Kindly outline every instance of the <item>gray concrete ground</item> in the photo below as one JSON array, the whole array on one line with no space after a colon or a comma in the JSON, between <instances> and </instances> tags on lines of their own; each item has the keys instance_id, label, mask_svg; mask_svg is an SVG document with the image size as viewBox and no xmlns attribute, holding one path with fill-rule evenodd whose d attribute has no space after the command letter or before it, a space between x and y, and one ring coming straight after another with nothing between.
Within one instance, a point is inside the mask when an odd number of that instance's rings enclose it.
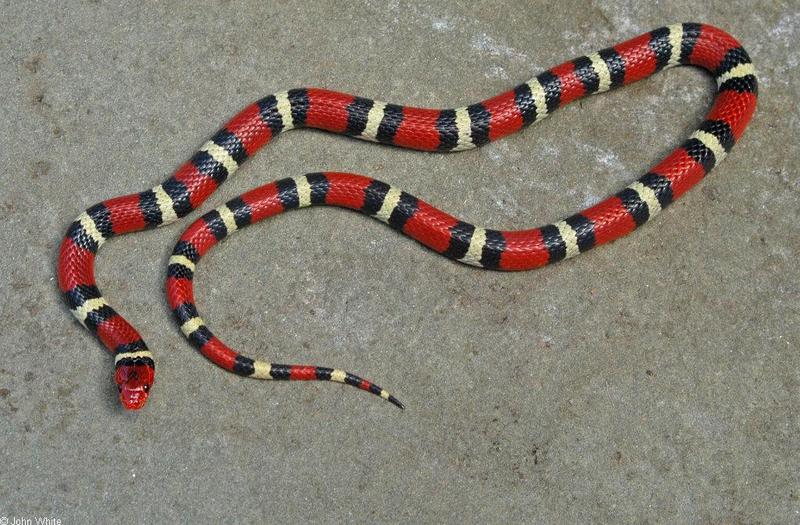
<instances>
[{"instance_id":1,"label":"gray concrete ground","mask_svg":"<svg viewBox=\"0 0 800 525\"><path fill-rule=\"evenodd\" d=\"M597 2L370 2L212 3L5 2L0 27L0 90L4 93L0 185L2 272L0 395L0 515L10 521L50 515L68 523L121 521L136 522L459 522L800 523L799 319L798 114L800 11L796 2ZM125 414L116 402L111 358L69 315L57 292L54 274L55 251L66 226L82 209L102 199L151 187L164 178L242 106L266 94L296 86L319 85L406 104L452 107L493 95L555 64L668 23L700 20L723 27L742 40L758 65L762 90L756 119L729 157L702 185L633 236L536 273L486 273L448 261L368 218L339 210L315 209L281 216L238 235L202 262L197 278L199 307L215 332L245 352L273 360L337 366L362 374L393 390L409 407L403 412L351 388L328 384L267 384L226 374L196 354L172 322L163 293L164 265L180 231L191 222L112 241L98 258L97 277L108 298L139 327L157 355L158 379L146 411ZM261 183L326 168L378 176L472 222L503 228L535 226L562 217L624 186L684 139L709 107L714 83L701 71L679 68L631 87L572 105L536 127L473 152L441 156L405 151L312 131L293 132L266 147L203 210Z\"/></svg>"}]
</instances>

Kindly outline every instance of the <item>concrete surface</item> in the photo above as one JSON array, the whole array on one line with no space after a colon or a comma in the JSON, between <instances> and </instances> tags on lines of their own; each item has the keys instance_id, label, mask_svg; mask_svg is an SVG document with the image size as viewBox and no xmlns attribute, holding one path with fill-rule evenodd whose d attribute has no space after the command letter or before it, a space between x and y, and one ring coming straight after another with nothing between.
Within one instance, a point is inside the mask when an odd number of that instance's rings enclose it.
<instances>
[{"instance_id":1,"label":"concrete surface","mask_svg":"<svg viewBox=\"0 0 800 525\"><path fill-rule=\"evenodd\" d=\"M5 2L0 29L0 88L3 94L0 206L3 212L0 329L0 516L20 520L46 516L68 523L97 522L459 522L800 523L800 367L798 117L800 10L796 2L632 2L375 2L210 3ZM198 305L214 331L242 351L269 359L338 366L369 377L396 393L407 405L405 413L351 388L328 384L268 384L236 378L205 361L182 337L167 311L162 282L168 255L188 219L176 226L114 240L99 257L98 280L107 297L138 326L157 355L158 378L146 411L125 414L116 403L111 358L69 315L57 293L54 274L56 247L67 225L84 208L107 197L147 189L163 179L241 107L265 94L302 85L320 85L399 103L451 107L496 94L543 69L662 25L689 19L721 25L744 42L759 69L762 92L755 121L729 157L702 185L634 235L575 259L539 271L511 275L474 270L443 259L374 221L342 210L316 209L284 215L238 235L199 265ZM713 82L704 73L682 67L631 87L574 104L536 127L471 153L433 155L388 148L309 130L286 134L253 159L203 210L271 179L323 169L349 170L380 177L470 221L496 227L529 227L560 218L624 186L684 139L709 107Z\"/></svg>"}]
</instances>

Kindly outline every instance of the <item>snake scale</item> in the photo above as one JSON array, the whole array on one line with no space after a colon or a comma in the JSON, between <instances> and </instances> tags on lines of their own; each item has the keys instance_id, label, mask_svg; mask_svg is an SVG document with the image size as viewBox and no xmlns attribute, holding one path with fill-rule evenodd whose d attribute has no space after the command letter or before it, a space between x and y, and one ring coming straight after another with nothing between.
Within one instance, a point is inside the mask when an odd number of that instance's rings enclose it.
<instances>
[{"instance_id":1,"label":"snake scale","mask_svg":"<svg viewBox=\"0 0 800 525\"><path fill-rule=\"evenodd\" d=\"M730 34L706 24L685 23L659 28L619 44L559 65L508 91L478 103L455 109L427 109L396 105L318 88L295 89L270 95L244 108L166 181L149 190L106 200L87 209L70 225L59 250L58 284L72 313L115 356L115 379L124 408L139 409L146 403L154 378L154 358L139 333L104 299L94 280L94 262L97 251L110 237L172 223L201 205L244 161L280 133L295 128L316 128L375 142L431 152L461 151L475 148L522 129L572 101L646 78L655 72L678 65L699 66L716 78L717 90L713 106L697 130L687 140L635 182L600 203L560 221L534 229L502 231L478 227L462 221L386 183L359 175L343 173L315 173L279 180L250 191L203 215L183 233L169 260L166 285L169 304L183 333L203 355L226 370L248 377L279 380L326 380L348 384L379 396L402 408L397 398L371 382L344 371L325 367L275 364L247 358L228 347L210 331L196 310L192 279L199 259L215 244L240 228L288 210L318 205L345 207L374 217L446 257L477 267L498 270L528 270L571 257L625 235L649 220L702 179L722 159L741 136L756 107L757 78L748 54Z\"/></svg>"}]
</instances>

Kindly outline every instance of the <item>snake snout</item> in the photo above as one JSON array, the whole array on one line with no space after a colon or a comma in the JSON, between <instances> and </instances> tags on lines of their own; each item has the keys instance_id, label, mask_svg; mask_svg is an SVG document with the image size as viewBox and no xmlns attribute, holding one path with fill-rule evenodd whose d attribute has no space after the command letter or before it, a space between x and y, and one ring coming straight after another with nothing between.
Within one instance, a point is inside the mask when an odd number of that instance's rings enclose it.
<instances>
[{"instance_id":1,"label":"snake snout","mask_svg":"<svg viewBox=\"0 0 800 525\"><path fill-rule=\"evenodd\" d=\"M137 410L143 407L147 400L149 387L136 387L132 388L125 385L120 385L120 400L125 408L129 410Z\"/></svg>"}]
</instances>

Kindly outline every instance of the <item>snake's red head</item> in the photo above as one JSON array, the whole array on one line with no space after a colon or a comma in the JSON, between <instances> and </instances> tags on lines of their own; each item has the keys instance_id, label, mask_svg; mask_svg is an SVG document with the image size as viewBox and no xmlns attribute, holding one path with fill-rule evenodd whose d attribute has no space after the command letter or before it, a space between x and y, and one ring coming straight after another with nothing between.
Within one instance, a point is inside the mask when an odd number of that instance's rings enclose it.
<instances>
[{"instance_id":1,"label":"snake's red head","mask_svg":"<svg viewBox=\"0 0 800 525\"><path fill-rule=\"evenodd\" d=\"M137 410L143 407L147 400L150 389L154 381L154 363L148 352L139 352L130 357L124 354L117 355L115 375L115 381L118 387L120 400L125 408L129 410Z\"/></svg>"}]
</instances>

